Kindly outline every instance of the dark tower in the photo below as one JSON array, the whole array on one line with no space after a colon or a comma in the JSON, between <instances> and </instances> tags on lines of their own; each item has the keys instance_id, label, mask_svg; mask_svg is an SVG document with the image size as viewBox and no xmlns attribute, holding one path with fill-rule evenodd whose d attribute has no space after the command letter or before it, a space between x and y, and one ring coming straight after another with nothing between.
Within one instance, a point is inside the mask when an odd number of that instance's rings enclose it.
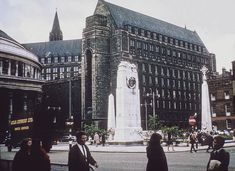
<instances>
[{"instance_id":1,"label":"dark tower","mask_svg":"<svg viewBox=\"0 0 235 171\"><path fill-rule=\"evenodd\" d=\"M59 21L57 13L57 11L56 11L53 24L52 31L50 32L49 41L52 41L63 40L63 34L60 28Z\"/></svg>"},{"instance_id":2,"label":"dark tower","mask_svg":"<svg viewBox=\"0 0 235 171\"><path fill-rule=\"evenodd\" d=\"M83 32L82 47L82 63L81 61L82 69L81 85L82 103L82 118L84 122L89 124L92 120L100 127L105 128L107 120L108 100L110 81L110 73L109 69L110 57L110 29L107 24L107 17L100 15L94 15L86 18L86 27Z\"/></svg>"}]
</instances>

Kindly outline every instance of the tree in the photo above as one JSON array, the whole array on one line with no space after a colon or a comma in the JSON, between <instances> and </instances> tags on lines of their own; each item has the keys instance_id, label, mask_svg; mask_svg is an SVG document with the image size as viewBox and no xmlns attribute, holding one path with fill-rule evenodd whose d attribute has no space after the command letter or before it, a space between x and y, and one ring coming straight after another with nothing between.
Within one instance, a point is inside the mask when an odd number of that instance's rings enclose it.
<instances>
[{"instance_id":1,"label":"tree","mask_svg":"<svg viewBox=\"0 0 235 171\"><path fill-rule=\"evenodd\" d=\"M160 129L161 129L161 124L159 119L158 116L153 116L149 115L148 124L150 130L152 130L156 131Z\"/></svg>"}]
</instances>

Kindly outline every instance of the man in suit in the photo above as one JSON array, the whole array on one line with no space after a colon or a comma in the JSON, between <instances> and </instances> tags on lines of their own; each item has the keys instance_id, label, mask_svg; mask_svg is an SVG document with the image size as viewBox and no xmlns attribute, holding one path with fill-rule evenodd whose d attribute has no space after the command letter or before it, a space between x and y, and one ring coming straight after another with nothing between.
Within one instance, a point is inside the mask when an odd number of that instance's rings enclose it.
<instances>
[{"instance_id":1,"label":"man in suit","mask_svg":"<svg viewBox=\"0 0 235 171\"><path fill-rule=\"evenodd\" d=\"M91 155L91 154L88 148L85 144L87 137L85 132L81 131L76 133L77 143L73 146L69 152L68 161L69 171L89 171L89 164L94 165L92 166L98 167L97 163Z\"/></svg>"},{"instance_id":2,"label":"man in suit","mask_svg":"<svg viewBox=\"0 0 235 171\"><path fill-rule=\"evenodd\" d=\"M223 137L219 136L215 136L214 138L213 145L214 146L213 150L210 154L210 158L207 167L207 171L228 171L228 169L230 157L229 153L223 149L223 146L225 141Z\"/></svg>"}]
</instances>

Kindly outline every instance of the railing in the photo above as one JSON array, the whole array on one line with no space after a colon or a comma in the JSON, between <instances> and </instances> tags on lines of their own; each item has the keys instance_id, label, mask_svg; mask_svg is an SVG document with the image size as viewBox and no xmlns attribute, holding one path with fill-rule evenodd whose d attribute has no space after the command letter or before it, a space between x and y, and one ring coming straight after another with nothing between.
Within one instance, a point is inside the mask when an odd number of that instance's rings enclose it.
<instances>
[{"instance_id":1,"label":"railing","mask_svg":"<svg viewBox=\"0 0 235 171\"><path fill-rule=\"evenodd\" d=\"M12 171L12 160L10 160L0 159L0 170L3 171ZM51 171L68 171L68 166L69 165L65 164L51 163ZM94 171L94 170L90 165L90 171Z\"/></svg>"}]
</instances>

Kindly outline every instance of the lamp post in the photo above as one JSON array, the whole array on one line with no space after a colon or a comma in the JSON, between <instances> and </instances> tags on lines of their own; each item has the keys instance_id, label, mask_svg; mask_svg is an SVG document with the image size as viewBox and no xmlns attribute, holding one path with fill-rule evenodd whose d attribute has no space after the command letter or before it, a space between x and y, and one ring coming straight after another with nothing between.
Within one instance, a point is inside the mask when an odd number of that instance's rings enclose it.
<instances>
[{"instance_id":1,"label":"lamp post","mask_svg":"<svg viewBox=\"0 0 235 171\"><path fill-rule=\"evenodd\" d=\"M156 117L156 113L155 104L155 97L157 97L158 99L159 95L157 91L156 96L155 93L152 89L151 87L150 89L150 93L147 93L147 97L151 96L152 100L153 101L149 104L151 105L153 109L152 108L153 112L153 117Z\"/></svg>"}]
</instances>

